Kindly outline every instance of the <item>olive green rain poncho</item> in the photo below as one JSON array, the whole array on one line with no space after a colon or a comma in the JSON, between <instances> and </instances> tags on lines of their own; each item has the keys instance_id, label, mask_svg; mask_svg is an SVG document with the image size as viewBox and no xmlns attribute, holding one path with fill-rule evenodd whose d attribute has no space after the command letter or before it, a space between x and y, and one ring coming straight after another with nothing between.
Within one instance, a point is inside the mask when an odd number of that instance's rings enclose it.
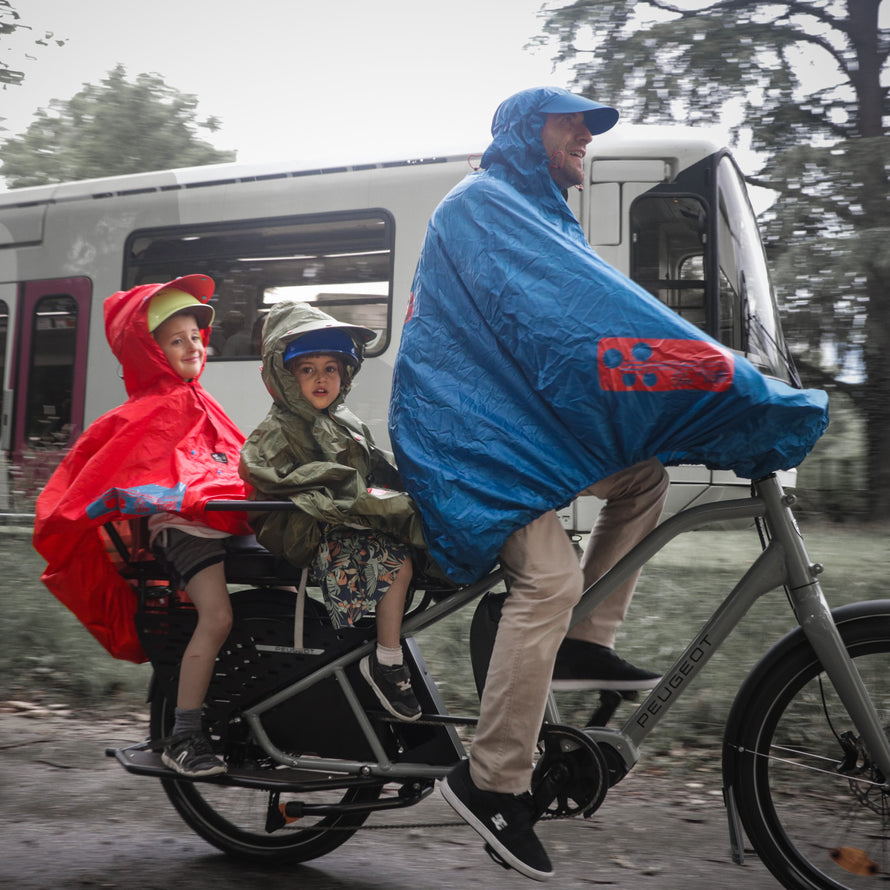
<instances>
[{"instance_id":1,"label":"olive green rain poncho","mask_svg":"<svg viewBox=\"0 0 890 890\"><path fill-rule=\"evenodd\" d=\"M404 492L391 455L374 445L369 429L342 404L357 370L347 368L339 396L327 410L318 410L304 398L298 382L284 366L283 354L289 342L310 331L333 327L345 329L360 348L374 335L366 328L344 324L308 304L284 300L272 307L264 328L262 378L273 399L271 410L242 447L240 474L255 487L255 500L290 499L300 511L251 513L251 522L262 545L300 568L313 560L320 540L319 522L383 531L416 548L425 548L419 514L410 496Z\"/></svg>"}]
</instances>

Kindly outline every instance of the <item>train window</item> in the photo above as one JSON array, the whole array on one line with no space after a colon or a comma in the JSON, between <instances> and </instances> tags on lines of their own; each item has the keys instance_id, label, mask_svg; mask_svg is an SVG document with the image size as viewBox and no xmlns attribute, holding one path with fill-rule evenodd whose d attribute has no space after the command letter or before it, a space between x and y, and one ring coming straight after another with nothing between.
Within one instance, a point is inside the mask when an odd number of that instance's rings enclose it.
<instances>
[{"instance_id":1,"label":"train window","mask_svg":"<svg viewBox=\"0 0 890 890\"><path fill-rule=\"evenodd\" d=\"M337 319L371 328L378 334L366 349L366 355L377 355L387 347L390 335L392 294L394 219L384 210L357 212L275 218L135 232L128 240L126 250L125 283L128 288L141 283L168 280L187 273L205 273L214 279L217 290L211 302L217 312L207 355L210 361L255 357L261 353L262 324L273 303L288 298L314 303Z\"/></svg>"},{"instance_id":2,"label":"train window","mask_svg":"<svg viewBox=\"0 0 890 890\"><path fill-rule=\"evenodd\" d=\"M78 305L73 297L66 295L54 295L41 297L36 303L32 317L31 343L28 392L25 422L25 440L28 447L46 450L66 449L70 443L70 436L77 341Z\"/></svg>"},{"instance_id":3,"label":"train window","mask_svg":"<svg viewBox=\"0 0 890 890\"><path fill-rule=\"evenodd\" d=\"M723 158L717 168L717 237L719 264L720 338L725 344L741 351L762 371L787 380L791 377L763 247L744 184L736 168L728 158Z\"/></svg>"},{"instance_id":4,"label":"train window","mask_svg":"<svg viewBox=\"0 0 890 890\"><path fill-rule=\"evenodd\" d=\"M631 247L630 277L678 314L702 329L707 329L705 244L706 240L706 214L704 205L700 199L692 196L648 195L638 197L630 209Z\"/></svg>"}]
</instances>

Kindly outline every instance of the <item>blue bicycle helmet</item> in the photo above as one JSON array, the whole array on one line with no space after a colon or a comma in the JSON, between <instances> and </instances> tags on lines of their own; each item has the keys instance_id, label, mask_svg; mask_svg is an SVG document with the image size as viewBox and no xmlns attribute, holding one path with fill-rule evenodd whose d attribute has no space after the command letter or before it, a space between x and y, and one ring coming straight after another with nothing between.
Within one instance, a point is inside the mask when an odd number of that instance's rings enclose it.
<instances>
[{"instance_id":1,"label":"blue bicycle helmet","mask_svg":"<svg viewBox=\"0 0 890 890\"><path fill-rule=\"evenodd\" d=\"M282 359L286 363L295 357L320 353L334 355L344 360L356 369L360 366L362 360L358 349L353 339L343 328L331 327L309 331L290 341L285 348Z\"/></svg>"}]
</instances>

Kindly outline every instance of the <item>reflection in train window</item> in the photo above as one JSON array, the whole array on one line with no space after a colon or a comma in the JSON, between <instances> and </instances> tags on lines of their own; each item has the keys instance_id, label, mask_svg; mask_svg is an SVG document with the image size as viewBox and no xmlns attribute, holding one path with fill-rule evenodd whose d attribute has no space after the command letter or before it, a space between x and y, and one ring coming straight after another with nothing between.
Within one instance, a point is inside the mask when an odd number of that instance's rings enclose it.
<instances>
[{"instance_id":1,"label":"reflection in train window","mask_svg":"<svg viewBox=\"0 0 890 890\"><path fill-rule=\"evenodd\" d=\"M270 218L213 225L187 226L134 233L127 241L126 286L170 280L183 274L202 273L212 277L217 287L211 302L217 312L207 355L211 361L259 356L263 323L272 304L286 298L314 303L339 320L372 328L378 335L365 350L369 357L381 353L389 342L391 323L394 225L391 215L382 210L294 217Z\"/></svg>"}]
</instances>

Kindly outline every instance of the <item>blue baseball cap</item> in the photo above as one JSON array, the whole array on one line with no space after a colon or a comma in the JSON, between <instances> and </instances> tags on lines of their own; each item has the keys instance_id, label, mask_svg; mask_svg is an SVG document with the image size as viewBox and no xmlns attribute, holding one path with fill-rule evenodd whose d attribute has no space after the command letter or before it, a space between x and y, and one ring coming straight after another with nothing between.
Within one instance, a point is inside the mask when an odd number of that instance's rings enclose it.
<instances>
[{"instance_id":1,"label":"blue baseball cap","mask_svg":"<svg viewBox=\"0 0 890 890\"><path fill-rule=\"evenodd\" d=\"M285 363L294 358L302 355L327 354L338 356L357 368L361 365L361 360L358 349L353 339L343 328L333 327L328 327L310 331L290 341L285 348L282 359Z\"/></svg>"},{"instance_id":2,"label":"blue baseball cap","mask_svg":"<svg viewBox=\"0 0 890 890\"><path fill-rule=\"evenodd\" d=\"M572 113L579 112L583 113L586 126L592 135L600 134L609 130L617 123L619 116L617 109L576 94L559 89L540 106L539 110L548 113Z\"/></svg>"}]
</instances>

